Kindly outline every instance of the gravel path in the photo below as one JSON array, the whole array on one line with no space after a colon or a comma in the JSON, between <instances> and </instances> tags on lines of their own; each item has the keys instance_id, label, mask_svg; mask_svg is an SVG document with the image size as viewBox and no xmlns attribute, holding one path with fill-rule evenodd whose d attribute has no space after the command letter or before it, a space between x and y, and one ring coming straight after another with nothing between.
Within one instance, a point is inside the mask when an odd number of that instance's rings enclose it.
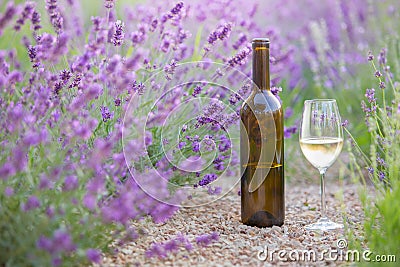
<instances>
[{"instance_id":1,"label":"gravel path","mask_svg":"<svg viewBox=\"0 0 400 267\"><path fill-rule=\"evenodd\" d=\"M136 222L135 226L143 230L144 234L135 242L122 247L116 255L103 258L103 266L237 266L302 265L313 266L329 265L333 266L344 262L340 260L340 254L336 253L338 240L344 238L344 230L339 230L322 233L307 232L303 229L304 225L315 221L319 215L319 185L306 183L286 184L286 212L285 223L282 227L262 228L244 226L240 221L240 197L233 192L221 199L207 206L192 208L181 209L166 223L160 226L148 221ZM341 185L328 183L327 190L327 215L335 221L340 222L345 218L353 229L357 230L362 219L362 210L357 197L357 189L355 185L347 184ZM149 259L145 257L144 252L154 242L164 242L176 236L180 233L185 234L194 245L194 250L188 251L183 248L176 253L162 259L154 258ZM200 247L195 244L195 236L212 233L214 231L219 233L219 240L206 247ZM331 260L325 253L325 260L320 260L325 249L333 252ZM286 262L278 259L278 250L286 250L281 255ZM259 252L268 247L268 254L263 254ZM258 258L268 255L264 262ZM292 259L298 259L292 262L289 256L290 252ZM312 261L314 252L316 261ZM338 262L333 259L339 257ZM311 260L307 259L310 254ZM303 251L308 250L308 254Z\"/></svg>"}]
</instances>

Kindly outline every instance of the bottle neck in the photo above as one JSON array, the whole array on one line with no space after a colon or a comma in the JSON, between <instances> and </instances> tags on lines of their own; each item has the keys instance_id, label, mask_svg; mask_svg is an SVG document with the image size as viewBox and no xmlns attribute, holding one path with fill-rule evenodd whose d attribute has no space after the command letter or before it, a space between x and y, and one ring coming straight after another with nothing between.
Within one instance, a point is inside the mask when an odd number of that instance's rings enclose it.
<instances>
[{"instance_id":1,"label":"bottle neck","mask_svg":"<svg viewBox=\"0 0 400 267\"><path fill-rule=\"evenodd\" d=\"M253 46L253 50L252 69L253 82L258 86L258 89L263 90L270 90L270 85L269 62L269 47L262 45L264 46Z\"/></svg>"}]
</instances>

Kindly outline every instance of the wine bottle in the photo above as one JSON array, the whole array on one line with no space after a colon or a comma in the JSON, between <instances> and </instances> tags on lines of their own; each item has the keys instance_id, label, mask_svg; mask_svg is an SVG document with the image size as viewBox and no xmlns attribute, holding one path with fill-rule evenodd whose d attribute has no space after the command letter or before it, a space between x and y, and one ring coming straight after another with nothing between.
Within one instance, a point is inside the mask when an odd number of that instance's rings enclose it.
<instances>
[{"instance_id":1,"label":"wine bottle","mask_svg":"<svg viewBox=\"0 0 400 267\"><path fill-rule=\"evenodd\" d=\"M270 86L269 61L269 38L257 38L252 40L253 55L252 64L253 87L250 95L244 102L240 111L241 120L240 133L240 147L241 171L242 175L241 180L241 218L243 223L247 225L261 227L270 227L274 225L281 226L284 222L285 209L284 192L284 148L283 125L283 113L280 101L271 93Z\"/></svg>"}]
</instances>

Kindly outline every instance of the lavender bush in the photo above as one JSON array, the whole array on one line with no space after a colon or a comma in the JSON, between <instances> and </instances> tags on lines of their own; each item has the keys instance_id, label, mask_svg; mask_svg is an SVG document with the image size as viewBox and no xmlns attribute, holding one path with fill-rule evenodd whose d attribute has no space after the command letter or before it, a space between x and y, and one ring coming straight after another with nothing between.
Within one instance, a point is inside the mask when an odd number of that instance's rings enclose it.
<instances>
[{"instance_id":1,"label":"lavender bush","mask_svg":"<svg viewBox=\"0 0 400 267\"><path fill-rule=\"evenodd\" d=\"M371 72L375 77L375 88L368 88L365 92L365 99L361 103L361 108L365 115L365 122L368 128L368 134L371 140L370 149L368 155L364 154L361 149L354 149L354 153L350 152L353 177L360 180L364 183L364 187L360 194L366 219L363 224L364 235L357 238L349 236L356 248L367 247L375 254L400 256L399 244L400 236L399 230L400 224L399 213L396 207L400 198L400 175L398 161L400 154L400 149L399 145L400 139L400 84L391 70L387 54L387 49L383 48L376 58L370 51L367 58L373 68ZM393 64L398 65L399 54L392 53ZM353 147L358 145L352 138ZM367 186L372 180L373 188Z\"/></svg>"},{"instance_id":2,"label":"lavender bush","mask_svg":"<svg viewBox=\"0 0 400 267\"><path fill-rule=\"evenodd\" d=\"M384 8L370 11L363 1L316 4L312 1L275 1L248 5L246 1L173 2L163 1L154 5L129 5L111 0L96 2L46 0L42 2L27 1L20 4L10 1L0 3L0 113L1 132L0 173L0 227L2 235L0 263L10 266L24 266L69 265L87 261L101 262L101 252L108 252L110 243L114 241L123 244L141 236L130 224L131 220L150 219L160 223L171 217L182 202L195 195L183 195L179 189L184 186L212 195L221 194L222 188L213 185L222 173L238 178L229 166L238 166L234 139L227 133L238 124L237 111L250 86L244 82L250 75L248 60L250 52L249 41L255 36L268 36L271 40L271 59L272 85L276 93L285 88L280 94L286 106L286 138L296 133L296 119L302 98L311 95L323 96L334 91L322 91L321 87L336 88L347 74L353 75L362 51L376 36L365 38L367 29ZM192 247L184 235L163 244L154 244L148 251L148 256L162 256L182 245L187 249ZM174 113L176 107L194 99L200 103L188 119L186 108ZM214 232L192 240L202 247L218 239ZM79 12L88 3L97 8L99 13L89 18ZM303 17L301 5L309 5L314 11ZM290 24L288 16L304 23Z\"/></svg>"}]
</instances>

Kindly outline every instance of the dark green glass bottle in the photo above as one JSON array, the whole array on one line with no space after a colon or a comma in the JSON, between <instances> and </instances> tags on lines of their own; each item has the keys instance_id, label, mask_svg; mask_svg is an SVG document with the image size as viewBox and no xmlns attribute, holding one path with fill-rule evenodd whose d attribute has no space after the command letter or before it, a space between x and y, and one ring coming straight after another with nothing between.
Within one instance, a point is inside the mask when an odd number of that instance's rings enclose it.
<instances>
[{"instance_id":1,"label":"dark green glass bottle","mask_svg":"<svg viewBox=\"0 0 400 267\"><path fill-rule=\"evenodd\" d=\"M269 56L269 40L266 38L257 38L252 40L253 56L253 79L254 85L250 95L243 104L240 112L241 120L241 166L242 170L241 185L241 218L243 223L250 226L269 227L276 225L281 226L284 222L285 211L284 190L284 145L283 122L283 113L281 103L270 91Z\"/></svg>"}]
</instances>

